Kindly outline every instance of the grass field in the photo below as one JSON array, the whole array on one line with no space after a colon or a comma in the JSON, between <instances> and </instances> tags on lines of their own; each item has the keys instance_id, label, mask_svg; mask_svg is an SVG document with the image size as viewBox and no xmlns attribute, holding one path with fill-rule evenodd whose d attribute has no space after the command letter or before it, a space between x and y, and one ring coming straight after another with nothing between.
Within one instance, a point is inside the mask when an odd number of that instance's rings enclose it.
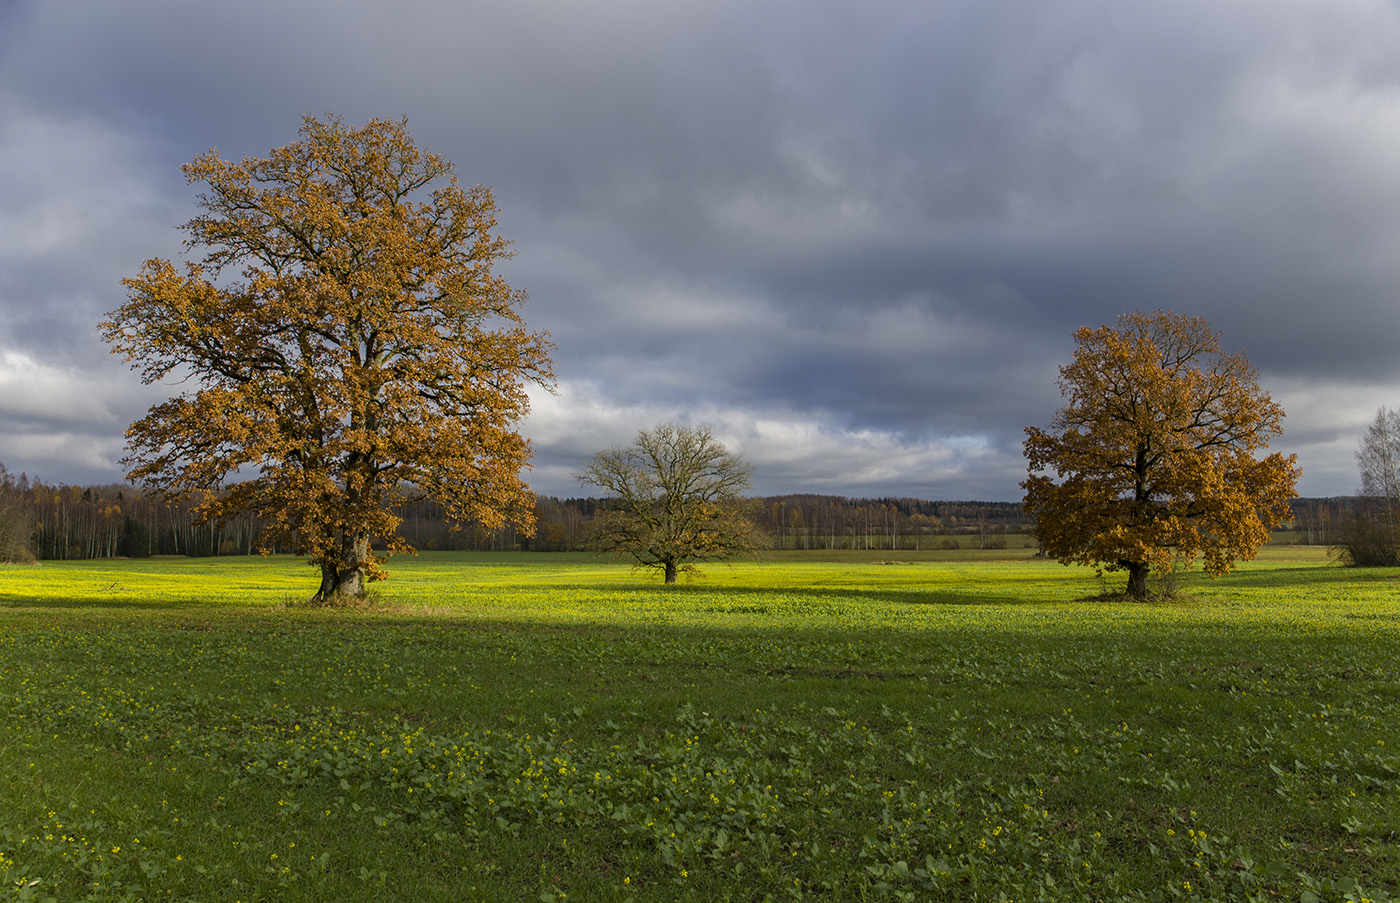
<instances>
[{"instance_id":1,"label":"grass field","mask_svg":"<svg viewBox=\"0 0 1400 903\"><path fill-rule=\"evenodd\" d=\"M1400 878L1400 572L1336 569L1318 549L1276 548L1219 582L1185 574L1177 601L1135 605L1102 596L1116 584L1015 551L778 555L756 564L708 567L704 579L669 589L623 565L574 555L429 555L395 562L373 605L349 612L302 608L318 574L296 559L161 560L55 563L0 571L0 898L26 900L1079 900L1388 900Z\"/></svg>"}]
</instances>

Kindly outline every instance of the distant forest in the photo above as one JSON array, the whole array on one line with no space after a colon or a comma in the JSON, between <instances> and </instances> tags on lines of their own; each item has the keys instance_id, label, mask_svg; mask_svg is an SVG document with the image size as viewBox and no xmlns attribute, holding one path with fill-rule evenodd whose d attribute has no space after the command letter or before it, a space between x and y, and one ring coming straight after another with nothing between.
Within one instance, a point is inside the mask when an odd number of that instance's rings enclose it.
<instances>
[{"instance_id":1,"label":"distant forest","mask_svg":"<svg viewBox=\"0 0 1400 903\"><path fill-rule=\"evenodd\" d=\"M80 487L12 477L0 465L0 515L25 526L30 552L39 559L72 559L174 555L204 556L253 554L259 523L247 514L221 527L196 523L195 500L166 501L131 486L115 485ZM751 499L754 518L777 550L915 550L944 547L955 537L973 537L957 541L962 547L1004 548L1006 535L1029 532L1029 520L1018 502L933 501L910 498L855 498L802 494ZM587 525L603 499L536 497L536 534L532 538L511 527L491 531L469 523L455 529L446 521L442 507L431 501L405 502L397 507L400 535L420 550L507 550L570 551L586 549ZM1347 519L1359 498L1294 499L1291 541L1328 546L1334 542L1333 527Z\"/></svg>"}]
</instances>

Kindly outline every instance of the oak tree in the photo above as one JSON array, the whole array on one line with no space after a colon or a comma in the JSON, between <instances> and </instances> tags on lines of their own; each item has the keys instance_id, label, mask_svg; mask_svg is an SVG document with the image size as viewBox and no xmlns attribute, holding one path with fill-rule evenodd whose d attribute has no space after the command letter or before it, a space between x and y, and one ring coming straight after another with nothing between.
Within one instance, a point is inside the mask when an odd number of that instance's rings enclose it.
<instances>
[{"instance_id":1,"label":"oak tree","mask_svg":"<svg viewBox=\"0 0 1400 903\"><path fill-rule=\"evenodd\" d=\"M728 451L707 427L692 427L664 424L640 432L632 445L598 452L576 476L583 483L601 488L608 495L592 522L592 542L602 551L629 554L639 566L662 570L666 584L674 584L680 571L695 571L695 560L722 560L760 548L760 537L750 518L742 494L748 487L752 468L743 458Z\"/></svg>"},{"instance_id":2,"label":"oak tree","mask_svg":"<svg viewBox=\"0 0 1400 903\"><path fill-rule=\"evenodd\" d=\"M388 507L404 494L434 496L455 521L473 520L491 529L510 519L529 527L534 499L519 475L530 459L530 446L514 427L528 410L527 383L551 384L548 336L527 331L518 310L526 294L511 288L494 267L512 253L496 229L496 204L486 187L461 188L449 161L418 148L401 121L375 120L360 128L307 116L298 141L259 157L230 162L211 149L182 168L188 180L205 184L200 214L184 225L186 249L203 255L180 268L165 259L147 260L139 274L124 281L130 299L102 323L107 340L151 383L170 377L193 381L196 387L156 406L128 429L128 477L172 496L203 492L201 518L222 523L247 510L263 520L260 547L291 546L322 569L317 599L326 603L364 594L366 582L385 575L370 544L382 543L386 553L410 552Z\"/></svg>"},{"instance_id":3,"label":"oak tree","mask_svg":"<svg viewBox=\"0 0 1400 903\"><path fill-rule=\"evenodd\" d=\"M1066 401L1047 430L1028 428L1024 449L1028 464L1024 503L1045 554L1057 560L1128 572L1127 594L1138 599L1147 595L1147 574L1201 558L1206 572L1215 577L1232 569L1235 559L1251 559L1276 526L1288 519L1298 473L1295 455L1256 457L1280 431L1284 412L1258 384L1257 374L1241 353L1223 354L1216 334L1204 319L1159 312L1121 315L1116 328L1079 329L1073 361L1060 369L1059 387Z\"/></svg>"}]
</instances>

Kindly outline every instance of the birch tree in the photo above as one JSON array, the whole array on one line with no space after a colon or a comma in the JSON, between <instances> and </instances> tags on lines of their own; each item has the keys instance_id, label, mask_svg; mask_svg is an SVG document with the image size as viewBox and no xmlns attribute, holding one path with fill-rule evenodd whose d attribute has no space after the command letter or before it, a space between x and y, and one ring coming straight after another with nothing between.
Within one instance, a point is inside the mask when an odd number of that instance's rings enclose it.
<instances>
[{"instance_id":1,"label":"birch tree","mask_svg":"<svg viewBox=\"0 0 1400 903\"><path fill-rule=\"evenodd\" d=\"M1400 410L1381 407L1377 412L1356 453L1361 482L1360 492L1363 497L1354 514L1340 525L1336 548L1343 560L1355 566L1394 566L1400 563Z\"/></svg>"},{"instance_id":2,"label":"birch tree","mask_svg":"<svg viewBox=\"0 0 1400 903\"><path fill-rule=\"evenodd\" d=\"M1368 429L1356 454L1361 480L1362 495L1378 501L1392 520L1400 509L1400 410L1380 408Z\"/></svg>"}]
</instances>

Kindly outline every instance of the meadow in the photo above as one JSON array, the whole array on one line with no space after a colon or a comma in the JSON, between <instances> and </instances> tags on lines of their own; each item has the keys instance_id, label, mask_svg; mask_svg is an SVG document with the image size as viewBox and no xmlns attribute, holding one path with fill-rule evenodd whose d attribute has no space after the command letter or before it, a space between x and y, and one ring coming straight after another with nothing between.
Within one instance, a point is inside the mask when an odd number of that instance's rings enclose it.
<instances>
[{"instance_id":1,"label":"meadow","mask_svg":"<svg viewBox=\"0 0 1400 903\"><path fill-rule=\"evenodd\" d=\"M776 554L756 563L707 566L704 578L670 588L624 564L568 554L432 554L395 561L371 604L350 611L305 608L317 572L290 557L63 562L0 571L0 898L32 901L673 900L1388 900L1400 890L1400 571L1338 569L1317 548L1281 547L1219 581L1185 573L1171 601L1127 603L1091 571L1028 558L1026 550Z\"/></svg>"}]
</instances>

